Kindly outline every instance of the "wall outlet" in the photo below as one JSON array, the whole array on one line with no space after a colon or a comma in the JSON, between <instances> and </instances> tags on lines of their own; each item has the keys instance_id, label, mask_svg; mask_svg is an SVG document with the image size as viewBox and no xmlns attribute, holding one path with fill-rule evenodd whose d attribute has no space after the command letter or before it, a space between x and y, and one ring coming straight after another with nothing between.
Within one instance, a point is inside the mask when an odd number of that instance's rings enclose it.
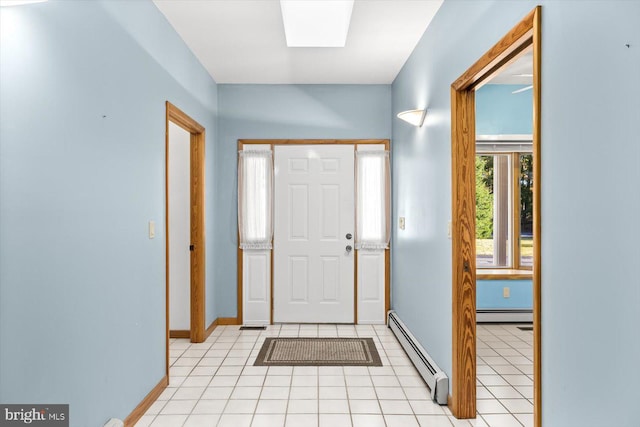
<instances>
[{"instance_id":1,"label":"wall outlet","mask_svg":"<svg viewBox=\"0 0 640 427\"><path fill-rule=\"evenodd\" d=\"M510 288L508 287L504 287L503 290L503 297L505 298L509 298L510 296Z\"/></svg>"},{"instance_id":2,"label":"wall outlet","mask_svg":"<svg viewBox=\"0 0 640 427\"><path fill-rule=\"evenodd\" d=\"M401 230L405 230L405 217L399 217L399 227Z\"/></svg>"},{"instance_id":3,"label":"wall outlet","mask_svg":"<svg viewBox=\"0 0 640 427\"><path fill-rule=\"evenodd\" d=\"M450 239L452 239L452 222L450 219L447 223L447 237Z\"/></svg>"}]
</instances>

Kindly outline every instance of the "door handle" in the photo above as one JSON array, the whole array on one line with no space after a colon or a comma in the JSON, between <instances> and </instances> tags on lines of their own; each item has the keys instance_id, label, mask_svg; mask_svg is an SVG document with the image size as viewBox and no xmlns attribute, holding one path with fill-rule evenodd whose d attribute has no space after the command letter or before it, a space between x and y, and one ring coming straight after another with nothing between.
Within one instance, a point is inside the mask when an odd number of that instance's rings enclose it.
<instances>
[{"instance_id":1,"label":"door handle","mask_svg":"<svg viewBox=\"0 0 640 427\"><path fill-rule=\"evenodd\" d=\"M347 253L351 252L353 248L351 247L353 246L347 245L345 249L346 249Z\"/></svg>"}]
</instances>

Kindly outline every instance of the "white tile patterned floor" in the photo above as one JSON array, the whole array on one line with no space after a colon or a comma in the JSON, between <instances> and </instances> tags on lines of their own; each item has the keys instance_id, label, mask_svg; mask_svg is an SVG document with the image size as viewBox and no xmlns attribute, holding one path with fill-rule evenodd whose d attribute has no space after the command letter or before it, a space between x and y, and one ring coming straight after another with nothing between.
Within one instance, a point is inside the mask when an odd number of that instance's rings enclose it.
<instances>
[{"instance_id":1,"label":"white tile patterned floor","mask_svg":"<svg viewBox=\"0 0 640 427\"><path fill-rule=\"evenodd\" d=\"M522 426L517 420L529 425L530 413L526 412L530 385L526 384L527 374L499 368L485 364L486 358L504 356L505 368L510 357L516 362L516 369L526 369L524 361L514 358L527 357L527 350L508 329L478 327L478 410L481 415L474 420L456 420L446 406L440 406L430 401L430 392L387 326L348 325L271 325L265 331L239 330L238 326L219 326L204 343L192 344L186 339L172 339L170 346L170 385L137 423L138 427L384 427ZM274 336L300 337L373 337L384 367L254 367L253 363L265 338ZM507 349L521 349L526 351L512 354ZM501 384L485 386L483 381ZM517 343L504 347L500 343ZM500 401L495 394L504 394ZM492 348L489 343L498 345Z\"/></svg>"},{"instance_id":2,"label":"white tile patterned floor","mask_svg":"<svg viewBox=\"0 0 640 427\"><path fill-rule=\"evenodd\" d=\"M477 410L479 415L477 420L482 419L491 427L533 427L533 332L518 329L519 324L477 324Z\"/></svg>"}]
</instances>

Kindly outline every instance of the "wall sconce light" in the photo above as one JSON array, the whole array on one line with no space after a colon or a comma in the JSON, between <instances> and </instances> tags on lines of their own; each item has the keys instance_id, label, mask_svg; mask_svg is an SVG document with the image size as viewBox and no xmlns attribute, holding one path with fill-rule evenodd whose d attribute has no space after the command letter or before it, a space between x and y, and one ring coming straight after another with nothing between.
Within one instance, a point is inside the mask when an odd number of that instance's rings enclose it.
<instances>
[{"instance_id":1,"label":"wall sconce light","mask_svg":"<svg viewBox=\"0 0 640 427\"><path fill-rule=\"evenodd\" d=\"M414 126L419 127L423 125L426 115L427 109L417 109L415 110L409 110L398 113L397 117L406 122Z\"/></svg>"}]
</instances>

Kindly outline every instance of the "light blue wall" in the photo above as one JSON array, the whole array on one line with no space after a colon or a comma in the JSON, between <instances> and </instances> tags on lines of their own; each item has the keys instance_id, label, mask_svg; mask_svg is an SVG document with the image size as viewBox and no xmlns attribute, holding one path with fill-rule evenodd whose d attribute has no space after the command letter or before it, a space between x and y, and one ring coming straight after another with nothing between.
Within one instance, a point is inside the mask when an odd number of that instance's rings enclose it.
<instances>
[{"instance_id":1,"label":"light blue wall","mask_svg":"<svg viewBox=\"0 0 640 427\"><path fill-rule=\"evenodd\" d=\"M237 139L265 139L274 138L297 139L364 139L368 138L389 139L391 135L391 87L387 85L219 85L219 118L220 122L217 171L219 170L216 203L222 211L217 221L216 235L219 245L217 255L220 265L229 267L219 269L217 277L217 310L221 317L236 317L236 305L237 199Z\"/></svg>"},{"instance_id":2,"label":"light blue wall","mask_svg":"<svg viewBox=\"0 0 640 427\"><path fill-rule=\"evenodd\" d=\"M640 208L640 167L640 79L640 29L636 17L640 16L640 1L542 1L542 205L542 414L544 427L585 426L635 426L640 370L634 368L640 358L640 292L636 269L640 253L640 230L635 226ZM393 85L393 113L412 108L428 106L431 114L423 128L414 128L393 119L394 223L398 216L407 216L407 231L394 230L392 259L393 307L445 372L451 374L451 247L446 224L451 215L450 136L450 84L538 3L533 1L454 1L446 0ZM605 367L594 379L593 366Z\"/></svg>"},{"instance_id":3,"label":"light blue wall","mask_svg":"<svg viewBox=\"0 0 640 427\"><path fill-rule=\"evenodd\" d=\"M533 106L532 91L527 91L515 94L511 92L526 86L520 85L502 85L488 84L481 87L476 93L476 135L524 134L532 134Z\"/></svg>"},{"instance_id":4,"label":"light blue wall","mask_svg":"<svg viewBox=\"0 0 640 427\"><path fill-rule=\"evenodd\" d=\"M476 135L527 134L532 134L533 110L532 90L515 94L511 93L524 85L500 85L488 84L481 87L476 93ZM476 285L477 297L476 309L532 308L532 280L478 280ZM511 294L510 298L503 298L503 287L510 287Z\"/></svg>"},{"instance_id":5,"label":"light blue wall","mask_svg":"<svg viewBox=\"0 0 640 427\"><path fill-rule=\"evenodd\" d=\"M109 417L125 418L165 374L165 316L164 155L165 100L170 100L207 128L207 227L212 231L216 120L216 85L151 2L53 2L0 9L0 256L0 400L4 403L70 403L71 427L102 426ZM213 270L215 236L207 232L208 270ZM148 220L156 220L156 239L150 240L147 235ZM212 299L208 297L207 318L215 316ZM208 295L213 296L213 275L207 282Z\"/></svg>"},{"instance_id":6,"label":"light blue wall","mask_svg":"<svg viewBox=\"0 0 640 427\"><path fill-rule=\"evenodd\" d=\"M532 292L532 280L478 280L476 291L476 309L532 309L533 305ZM503 290L506 286L510 289L510 297L506 299L503 295Z\"/></svg>"}]
</instances>

